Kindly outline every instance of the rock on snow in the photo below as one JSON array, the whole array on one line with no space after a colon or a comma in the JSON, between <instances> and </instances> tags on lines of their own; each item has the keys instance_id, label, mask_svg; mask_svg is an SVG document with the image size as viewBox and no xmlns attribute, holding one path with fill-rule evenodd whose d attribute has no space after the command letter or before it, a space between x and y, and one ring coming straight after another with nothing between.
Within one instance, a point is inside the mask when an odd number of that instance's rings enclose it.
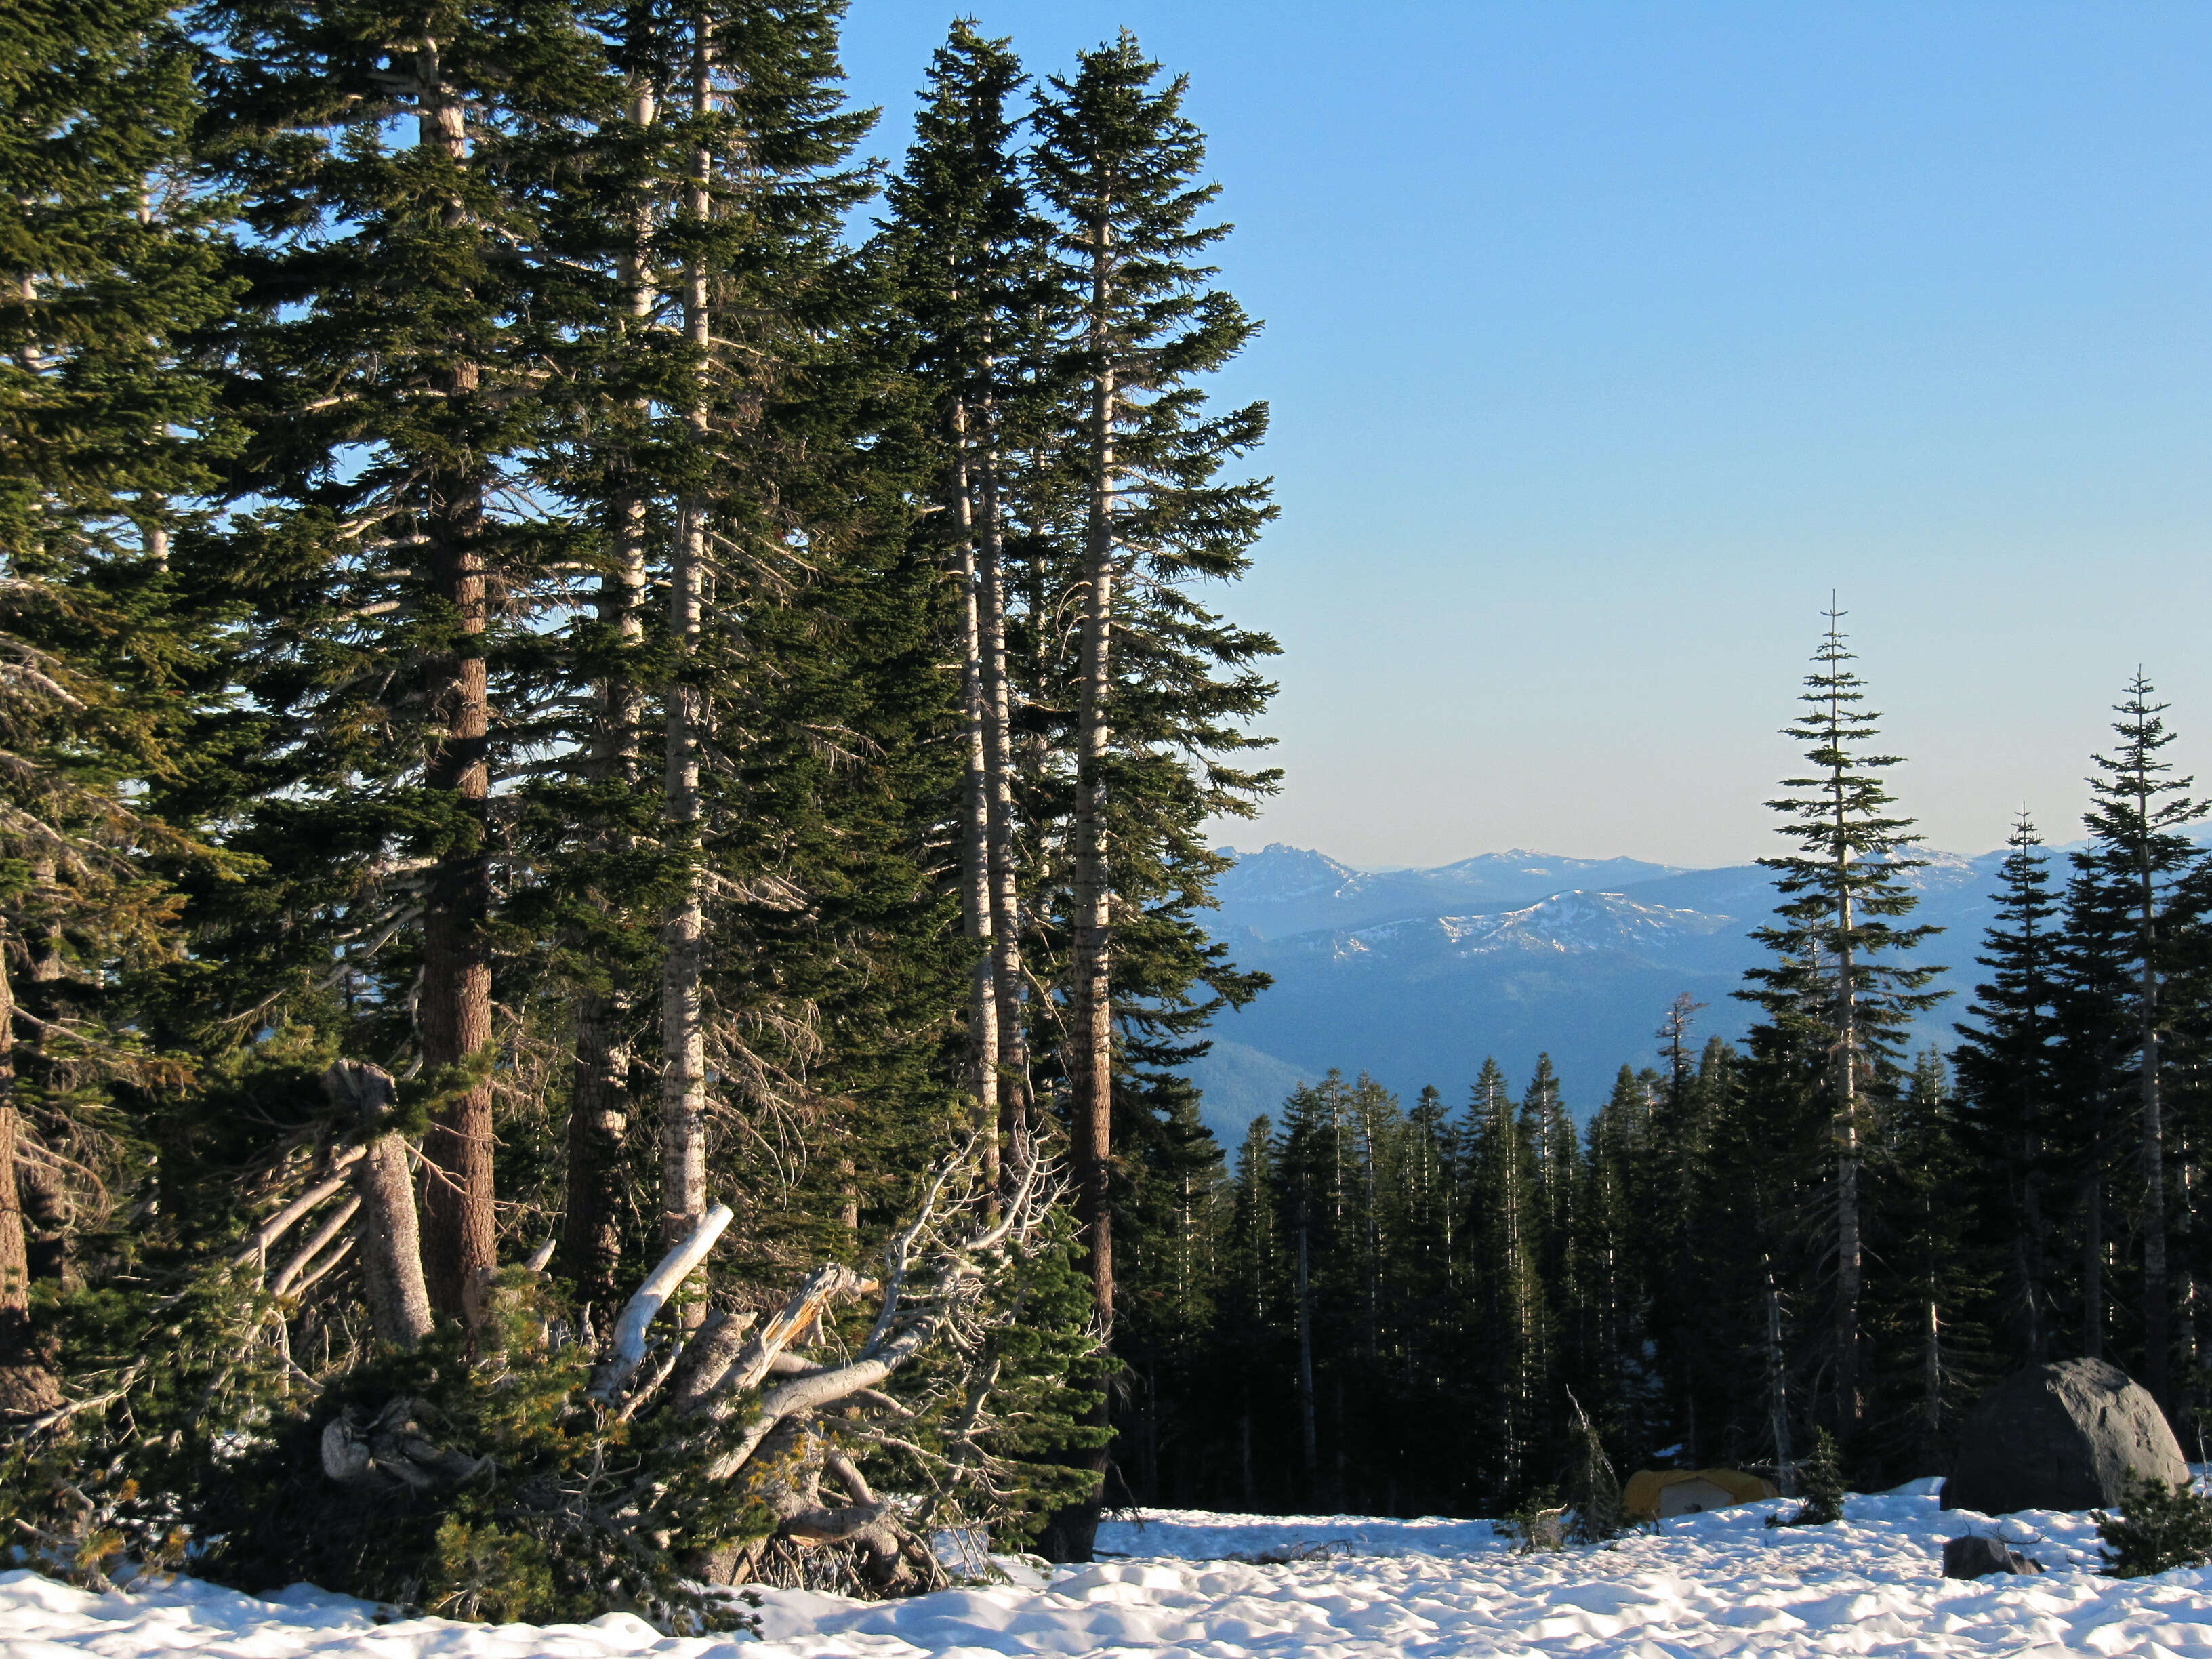
<instances>
[{"instance_id":1,"label":"rock on snow","mask_svg":"<svg viewBox=\"0 0 2212 1659\"><path fill-rule=\"evenodd\" d=\"M0 1654L9 1659L592 1659L651 1655L659 1659L971 1659L1013 1654L1189 1656L1191 1659L1450 1659L1495 1654L1663 1659L1725 1655L2212 1656L2212 1571L2124 1582L2096 1576L2094 1530L2085 1515L2038 1511L1994 1522L1967 1511L1938 1511L1932 1480L1851 1503L1849 1521L1821 1528L1767 1529L1770 1504L1680 1518L1609 1549L1516 1558L1484 1522L1153 1512L1102 1528L1101 1546L1127 1557L1054 1574L1046 1588L962 1588L897 1603L860 1603L803 1592L766 1592L763 1639L660 1638L638 1620L616 1614L580 1626L475 1626L429 1619L377 1625L368 1606L303 1589L260 1600L184 1581L142 1594L90 1595L22 1571L0 1575ZM1971 1529L2030 1547L2052 1571L2039 1578L1942 1579L1941 1544ZM1217 1559L1320 1546L1328 1555L1273 1566Z\"/></svg>"}]
</instances>

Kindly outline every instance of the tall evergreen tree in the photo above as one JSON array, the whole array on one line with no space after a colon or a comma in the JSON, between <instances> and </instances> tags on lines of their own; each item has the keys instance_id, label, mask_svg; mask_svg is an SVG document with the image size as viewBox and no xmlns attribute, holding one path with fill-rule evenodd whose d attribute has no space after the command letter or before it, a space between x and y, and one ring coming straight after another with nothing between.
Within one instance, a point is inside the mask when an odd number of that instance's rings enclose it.
<instances>
[{"instance_id":1,"label":"tall evergreen tree","mask_svg":"<svg viewBox=\"0 0 2212 1659\"><path fill-rule=\"evenodd\" d=\"M231 295L210 202L191 189L187 150L195 111L191 42L163 5L72 7L35 1L0 16L0 167L9 181L0 211L0 1417L31 1416L58 1403L52 1352L31 1322L31 1278L59 1279L73 1247L113 1192L130 1192L149 1171L143 1128L116 1111L115 1087L177 1082L190 1061L161 1051L165 1024L143 996L149 984L180 971L179 896L170 880L198 850L182 832L228 757L194 750L195 718L223 675L208 623L171 575L170 546L219 451L210 379L192 343L225 313Z\"/></svg>"},{"instance_id":2,"label":"tall evergreen tree","mask_svg":"<svg viewBox=\"0 0 2212 1659\"><path fill-rule=\"evenodd\" d=\"M1689 1058L1692 1018L1698 1006L1684 994L1677 998L1658 1034L1668 1083L1654 1115L1643 1184L1655 1234L1652 1273L1653 1338L1672 1423L1668 1433L1694 1463L1701 1456L1696 1374L1705 1351L1709 1297L1700 1289L1694 1267L1699 1245L1699 1213L1708 1194L1711 1093L1699 1080L1711 1067L1713 1038L1708 1044L1703 1066Z\"/></svg>"},{"instance_id":3,"label":"tall evergreen tree","mask_svg":"<svg viewBox=\"0 0 2212 1659\"><path fill-rule=\"evenodd\" d=\"M1869 1134L1869 1096L1888 1085L1897 1068L1897 1035L1912 1015L1933 1006L1942 995L1923 988L1942 969L1894 962L1940 929L1897 926L1918 903L1906 877L1923 864L1912 857L1911 820L1896 817L1882 774L1902 757L1866 751L1879 730L1838 625L1843 613L1832 611L1801 701L1805 713L1785 733L1807 745L1812 773L1784 781L1795 793L1768 804L1791 821L1784 832L1799 845L1798 854L1759 861L1777 874L1778 921L1753 934L1781 959L1778 966L1751 969L1744 997L1762 1006L1771 1019L1805 1022L1827 1056L1829 1115L1829 1248L1833 1263L1829 1321L1836 1420L1847 1439L1860 1427L1865 1407L1859 1308L1866 1270L1860 1171Z\"/></svg>"},{"instance_id":4,"label":"tall evergreen tree","mask_svg":"<svg viewBox=\"0 0 2212 1659\"><path fill-rule=\"evenodd\" d=\"M1141 726L1146 711L1117 684L1115 649L1121 584L1142 571L1160 595L1166 615L1203 629L1193 644L1233 662L1273 645L1219 629L1175 593L1194 578L1237 575L1270 508L1263 484L1218 483L1219 469L1261 440L1266 422L1260 405L1209 418L1195 379L1233 358L1255 329L1230 295L1202 287L1212 272L1190 259L1228 229L1195 222L1219 191L1193 182L1204 157L1201 135L1181 112L1185 82L1166 82L1129 35L1080 56L1073 78L1054 77L1037 100L1036 187L1057 222L1054 251L1066 319L1066 369L1082 386L1085 403L1076 486L1084 496L1080 566L1072 586L1080 608L1071 828L1067 1065L1079 1200L1101 1322L1110 1330L1115 1290L1110 1192L1116 872L1109 844L1115 730ZM1195 711L1215 750L1237 747L1224 720L1255 708L1266 688L1247 677L1214 709ZM1217 771L1208 791L1232 794L1244 781Z\"/></svg>"},{"instance_id":5,"label":"tall evergreen tree","mask_svg":"<svg viewBox=\"0 0 2212 1659\"><path fill-rule=\"evenodd\" d=\"M945 459L934 475L935 525L961 587L962 701L968 741L961 839L963 902L969 935L980 941L969 1031L974 1085L981 1106L1007 1135L1027 1133L1029 1078L1016 836L1012 697L1009 670L1005 458L1024 431L1024 404L1036 402L1035 348L1027 337L1040 293L1042 226L1032 216L1014 142L1017 121L1008 105L1026 80L1006 41L986 40L963 19L938 52L905 172L889 186L886 240L914 339L914 372L927 390L932 447Z\"/></svg>"},{"instance_id":6,"label":"tall evergreen tree","mask_svg":"<svg viewBox=\"0 0 2212 1659\"><path fill-rule=\"evenodd\" d=\"M2121 742L2112 754L2095 756L2092 805L2084 820L2092 844L2073 859L2081 890L2072 919L2082 947L2100 951L2124 966L2130 985L2138 1177L2133 1197L2141 1244L2143 1381L2162 1407L2172 1407L2172 1290L2169 1265L2162 1035L2161 988L2174 935L2185 925L2171 913L2175 896L2191 890L2179 880L2201 855L2180 829L2204 809L2185 794L2191 780L2174 778L2161 752L2173 741L2150 683L2138 672L2125 690L2113 728Z\"/></svg>"},{"instance_id":7,"label":"tall evergreen tree","mask_svg":"<svg viewBox=\"0 0 2212 1659\"><path fill-rule=\"evenodd\" d=\"M315 943L352 951L348 975L376 1005L370 1053L412 1053L432 1091L424 1235L434 1304L458 1315L496 1266L493 1110L494 776L508 760L493 723L494 681L528 633L546 547L538 510L511 471L526 441L536 378L517 324L533 297L532 264L509 255L536 239L531 198L514 176L542 129L588 109L599 88L596 46L557 3L475 9L436 4L401 15L344 0L301 6L245 3L216 15L206 145L226 183L243 194L258 255L238 357L255 433L234 489L268 503L236 543L239 570L263 616L248 684L275 727L268 787L305 798L269 815L271 860L328 871Z\"/></svg>"},{"instance_id":8,"label":"tall evergreen tree","mask_svg":"<svg viewBox=\"0 0 2212 1659\"><path fill-rule=\"evenodd\" d=\"M1517 1501L1540 1475L1538 1456L1547 1411L1553 1363L1551 1316L1538 1263L1544 1223L1526 1146L1503 1073L1487 1059L1472 1092L1468 1115L1470 1223L1474 1276L1481 1310L1472 1358L1481 1382L1482 1409L1496 1436L1486 1477L1486 1496L1498 1504Z\"/></svg>"},{"instance_id":9,"label":"tall evergreen tree","mask_svg":"<svg viewBox=\"0 0 2212 1659\"><path fill-rule=\"evenodd\" d=\"M1650 1265L1643 1256L1651 1233L1644 1177L1648 1166L1657 1079L1649 1069L1639 1075L1624 1063L1608 1101L1590 1121L1582 1170L1582 1194L1575 1212L1577 1297L1580 1324L1580 1394L1601 1419L1640 1453L1653 1449L1648 1413L1655 1402L1645 1347L1650 1338Z\"/></svg>"},{"instance_id":10,"label":"tall evergreen tree","mask_svg":"<svg viewBox=\"0 0 2212 1659\"><path fill-rule=\"evenodd\" d=\"M1993 1231L1992 1244L2002 1274L2012 1351L2020 1364L2040 1364L2054 1352L2055 1265L2048 1259L2050 1135L2060 1098L2055 1068L2057 932L2047 861L2033 824L2023 811L2008 843L2011 849L2001 869L1997 910L1977 960L1990 972L1960 1025L1960 1042L1951 1060L1959 1081L1960 1132L1974 1154L1978 1213Z\"/></svg>"}]
</instances>

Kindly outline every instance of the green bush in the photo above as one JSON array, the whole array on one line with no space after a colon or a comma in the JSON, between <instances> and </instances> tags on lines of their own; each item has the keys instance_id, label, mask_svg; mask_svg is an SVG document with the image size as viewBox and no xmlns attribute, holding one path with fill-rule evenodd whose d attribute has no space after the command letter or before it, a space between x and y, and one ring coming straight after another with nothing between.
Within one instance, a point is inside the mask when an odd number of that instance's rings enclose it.
<instances>
[{"instance_id":1,"label":"green bush","mask_svg":"<svg viewBox=\"0 0 2212 1659\"><path fill-rule=\"evenodd\" d=\"M1561 1502L1556 1486L1547 1486L1535 1490L1523 1504L1510 1511L1497 1531L1516 1540L1515 1553L1522 1554L1564 1551L1567 1546L1567 1506Z\"/></svg>"},{"instance_id":2,"label":"green bush","mask_svg":"<svg viewBox=\"0 0 2212 1659\"><path fill-rule=\"evenodd\" d=\"M1797 1512L1783 1524L1790 1526L1821 1525L1844 1519L1844 1500L1847 1490L1841 1466L1839 1449L1829 1431L1823 1427L1817 1431L1814 1448L1803 1469L1804 1500Z\"/></svg>"},{"instance_id":3,"label":"green bush","mask_svg":"<svg viewBox=\"0 0 2212 1659\"><path fill-rule=\"evenodd\" d=\"M2108 1576L2124 1578L2147 1577L2177 1568L2199 1566L2212 1563L2212 1499L2198 1494L2189 1480L2172 1486L2131 1474L2123 1514L2117 1518L2100 1510L2092 1512L2104 1547Z\"/></svg>"},{"instance_id":4,"label":"green bush","mask_svg":"<svg viewBox=\"0 0 2212 1659\"><path fill-rule=\"evenodd\" d=\"M568 1622L622 1608L678 1632L738 1626L744 1619L691 1588L690 1566L705 1555L774 1530L775 1518L743 1483L710 1484L701 1474L718 1432L653 1413L627 1423L586 1398L590 1358L582 1350L551 1345L543 1281L520 1269L502 1275L491 1316L473 1337L445 1322L412 1354L388 1354L352 1372L307 1411L261 1436L203 1498L196 1530L210 1541L195 1570L252 1592L301 1581L412 1611L475 1620ZM324 1429L347 1408L371 1416L400 1400L427 1439L479 1461L476 1472L434 1490L342 1486L325 1476L319 1449Z\"/></svg>"},{"instance_id":5,"label":"green bush","mask_svg":"<svg viewBox=\"0 0 2212 1659\"><path fill-rule=\"evenodd\" d=\"M1577 1446L1567 1492L1573 1516L1566 1530L1569 1542L1590 1545L1607 1543L1628 1530L1629 1523L1617 1474L1605 1450L1599 1433L1571 1392L1568 1396L1575 1410Z\"/></svg>"}]
</instances>

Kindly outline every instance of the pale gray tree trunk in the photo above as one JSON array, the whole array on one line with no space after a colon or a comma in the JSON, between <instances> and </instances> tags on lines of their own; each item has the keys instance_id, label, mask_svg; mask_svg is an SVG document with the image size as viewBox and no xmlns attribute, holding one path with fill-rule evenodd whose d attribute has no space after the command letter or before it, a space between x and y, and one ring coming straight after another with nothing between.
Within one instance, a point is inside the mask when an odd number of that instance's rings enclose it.
<instances>
[{"instance_id":1,"label":"pale gray tree trunk","mask_svg":"<svg viewBox=\"0 0 2212 1659\"><path fill-rule=\"evenodd\" d=\"M668 840L685 862L682 889L665 917L661 1024L664 1055L661 1095L663 1241L672 1246L695 1231L706 1209L705 1126L707 1099L702 970L703 910L699 842L702 812L700 782L702 696L695 675L701 641L708 544L708 501L696 489L683 501L670 578L670 635L678 660L665 705L665 820ZM686 343L697 356L701 383L687 416L694 442L703 451L709 437L704 359L712 342L707 267L695 256L684 277L683 325ZM712 110L711 20L702 13L694 19L692 115L702 120ZM703 225L710 211L710 155L703 145L694 153L685 206L692 222Z\"/></svg>"},{"instance_id":2,"label":"pale gray tree trunk","mask_svg":"<svg viewBox=\"0 0 2212 1659\"><path fill-rule=\"evenodd\" d=\"M1105 768L1109 750L1118 478L1115 445L1119 391L1107 321L1115 276L1109 232L1102 223L1094 258L1089 343L1099 360L1091 390L1090 504L1084 545L1073 837L1070 1018L1066 1035L1079 1214L1088 1253L1099 1328L1111 1337L1115 1290L1109 1171L1112 1103L1111 889Z\"/></svg>"},{"instance_id":3,"label":"pale gray tree trunk","mask_svg":"<svg viewBox=\"0 0 2212 1659\"><path fill-rule=\"evenodd\" d=\"M2147 837L2138 859L2138 948L2141 958L2138 1007L2140 1157L2143 1195L2141 1222L2143 1255L2144 1386L2165 1410L2173 1406L2171 1369L2172 1309L2163 1149L2160 1035L2159 1029L2160 978L2157 969L2156 894L2147 838L2151 805L2147 787L2139 793L2137 806Z\"/></svg>"},{"instance_id":4,"label":"pale gray tree trunk","mask_svg":"<svg viewBox=\"0 0 2212 1659\"><path fill-rule=\"evenodd\" d=\"M1796 1483L1789 1413L1786 1361L1781 1303L1771 1256L1763 1257L1764 1285L1765 1310L1765 1364L1770 1433L1773 1441L1778 1481L1785 1494L1794 1494Z\"/></svg>"},{"instance_id":5,"label":"pale gray tree trunk","mask_svg":"<svg viewBox=\"0 0 2212 1659\"><path fill-rule=\"evenodd\" d=\"M14 1031L15 1004L3 941L0 939L0 1419L30 1417L54 1407L61 1400L58 1380L34 1344L29 1310L29 1243L18 1176L23 1129L20 1110L15 1103Z\"/></svg>"},{"instance_id":6,"label":"pale gray tree trunk","mask_svg":"<svg viewBox=\"0 0 2212 1659\"><path fill-rule=\"evenodd\" d=\"M955 404L952 423L957 450L957 512L961 534L962 642L961 690L965 743L961 840L963 922L966 935L977 947L971 976L968 1062L969 1087L976 1101L981 1121L994 1130L988 1157L988 1174L995 1188L1001 1166L996 1130L1000 1112L1000 1020L994 980L994 914L983 660L984 656L977 531L979 517L974 438L968 407L963 401Z\"/></svg>"},{"instance_id":7,"label":"pale gray tree trunk","mask_svg":"<svg viewBox=\"0 0 2212 1659\"><path fill-rule=\"evenodd\" d=\"M578 995L562 1244L565 1270L586 1301L603 1302L614 1295L623 1238L614 1192L631 1109L630 998L623 987L587 988ZM641 644L647 561L648 504L637 486L625 488L613 505L613 563L601 576L594 605L598 621L628 650ZM617 666L601 683L586 774L594 781L635 787L641 777L640 731L644 712L644 690L634 677ZM632 335L641 343L653 306L649 265L650 212L641 209L621 270L629 292ZM658 100L647 88L633 94L629 122L642 134L655 124ZM641 426L651 417L648 405L633 411Z\"/></svg>"},{"instance_id":8,"label":"pale gray tree trunk","mask_svg":"<svg viewBox=\"0 0 2212 1659\"><path fill-rule=\"evenodd\" d=\"M995 445L986 447L978 495L981 518L976 545L981 721L993 991L996 1002L994 1025L1000 1072L999 1100L1001 1139L1009 1144L1029 1136L1029 1055L1024 1012L1024 958L1020 937L1019 875L1017 855L1011 684L1006 636L1006 544Z\"/></svg>"},{"instance_id":9,"label":"pale gray tree trunk","mask_svg":"<svg viewBox=\"0 0 2212 1659\"><path fill-rule=\"evenodd\" d=\"M356 1237L364 1297L377 1337L411 1352L432 1329L432 1314L422 1258L422 1247L404 1137L386 1127L397 1094L392 1077L380 1067L360 1061L340 1060L326 1073L323 1082L335 1105L354 1114L366 1140L366 1153L354 1164L352 1180L359 1203Z\"/></svg>"}]
</instances>

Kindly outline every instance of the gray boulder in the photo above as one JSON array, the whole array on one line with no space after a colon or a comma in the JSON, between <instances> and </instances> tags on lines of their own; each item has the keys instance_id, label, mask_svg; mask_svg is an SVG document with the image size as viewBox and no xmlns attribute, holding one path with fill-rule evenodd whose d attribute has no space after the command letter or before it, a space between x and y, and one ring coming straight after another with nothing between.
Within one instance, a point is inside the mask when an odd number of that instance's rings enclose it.
<instances>
[{"instance_id":1,"label":"gray boulder","mask_svg":"<svg viewBox=\"0 0 2212 1659\"><path fill-rule=\"evenodd\" d=\"M1943 1551L1943 1575L1948 1577L1970 1580L1993 1574L2037 1575L2045 1571L2039 1562L2008 1547L2001 1540L1989 1536L1970 1535L1947 1540Z\"/></svg>"},{"instance_id":2,"label":"gray boulder","mask_svg":"<svg viewBox=\"0 0 2212 1659\"><path fill-rule=\"evenodd\" d=\"M2172 1486L2190 1474L2172 1431L2152 1396L2117 1367L2100 1360L2074 1359L2022 1370L2002 1381L1977 1404L1961 1427L1958 1454L1942 1494L1942 1507L1994 1514L2033 1508L2069 1510L2122 1506L2131 1473Z\"/></svg>"}]
</instances>

